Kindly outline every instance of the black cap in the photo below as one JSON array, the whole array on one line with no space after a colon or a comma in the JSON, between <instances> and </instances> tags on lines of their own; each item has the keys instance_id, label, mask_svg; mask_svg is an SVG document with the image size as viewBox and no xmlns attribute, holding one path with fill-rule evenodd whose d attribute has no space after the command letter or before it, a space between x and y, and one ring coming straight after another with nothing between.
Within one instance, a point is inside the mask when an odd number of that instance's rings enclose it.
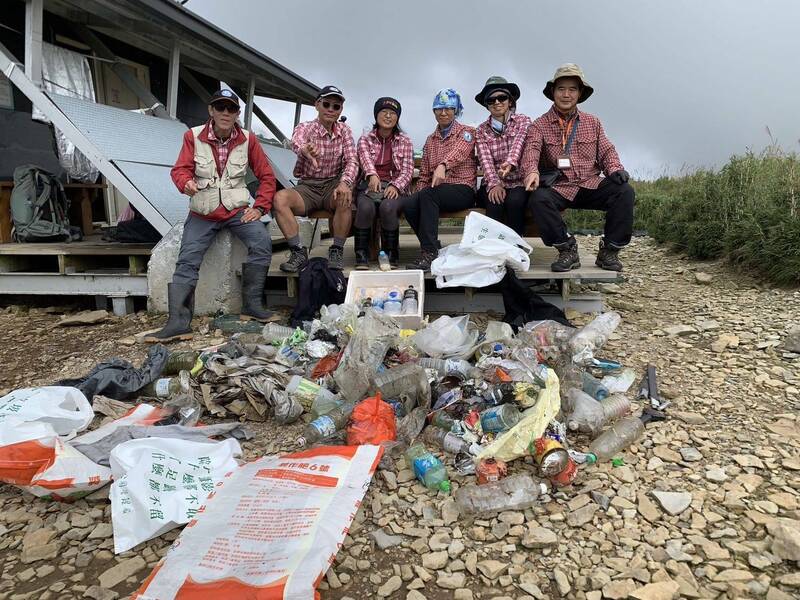
<instances>
[{"instance_id":1,"label":"black cap","mask_svg":"<svg viewBox=\"0 0 800 600\"><path fill-rule=\"evenodd\" d=\"M401 112L401 106L399 101L393 98L389 97L381 97L375 102L373 112L376 119L378 114L381 110L388 109L393 110L397 114L399 119Z\"/></svg>"},{"instance_id":2,"label":"black cap","mask_svg":"<svg viewBox=\"0 0 800 600\"><path fill-rule=\"evenodd\" d=\"M325 97L334 96L339 96L344 102L345 98L343 93L338 87L331 85L327 85L321 89L316 98L318 100Z\"/></svg>"},{"instance_id":3,"label":"black cap","mask_svg":"<svg viewBox=\"0 0 800 600\"><path fill-rule=\"evenodd\" d=\"M231 90L227 89L220 89L214 93L211 97L209 101L209 105L212 105L218 102L225 101L230 103L236 106L236 107L240 107L240 103L238 98Z\"/></svg>"}]
</instances>

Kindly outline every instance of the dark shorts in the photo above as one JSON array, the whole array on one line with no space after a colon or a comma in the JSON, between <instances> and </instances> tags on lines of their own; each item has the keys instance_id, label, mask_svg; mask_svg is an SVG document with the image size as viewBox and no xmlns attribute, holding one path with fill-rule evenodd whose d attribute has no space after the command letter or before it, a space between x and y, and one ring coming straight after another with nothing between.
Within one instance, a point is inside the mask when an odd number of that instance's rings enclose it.
<instances>
[{"instance_id":1,"label":"dark shorts","mask_svg":"<svg viewBox=\"0 0 800 600\"><path fill-rule=\"evenodd\" d=\"M306 216L313 211L322 210L334 211L333 202L333 194L340 181L340 177L333 177L322 179L301 179L293 189L302 197L304 203Z\"/></svg>"}]
</instances>

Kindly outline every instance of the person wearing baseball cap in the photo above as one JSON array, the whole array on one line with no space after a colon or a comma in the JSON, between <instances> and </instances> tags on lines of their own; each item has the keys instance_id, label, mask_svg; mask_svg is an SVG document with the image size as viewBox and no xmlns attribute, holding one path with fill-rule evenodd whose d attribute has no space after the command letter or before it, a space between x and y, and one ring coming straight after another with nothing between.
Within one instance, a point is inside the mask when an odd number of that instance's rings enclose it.
<instances>
[{"instance_id":1,"label":"person wearing baseball cap","mask_svg":"<svg viewBox=\"0 0 800 600\"><path fill-rule=\"evenodd\" d=\"M414 168L412 140L399 128L399 120L402 109L400 102L392 97L381 97L374 103L373 112L375 121L371 130L360 137L357 146L357 154L364 177L358 186L354 232L356 269L369 269L369 247L377 204L381 217L381 247L387 254L392 266L399 267L399 228L398 207L401 202L401 196L407 194Z\"/></svg>"},{"instance_id":2,"label":"person wearing baseball cap","mask_svg":"<svg viewBox=\"0 0 800 600\"><path fill-rule=\"evenodd\" d=\"M182 147L170 175L178 190L190 197L189 214L184 224L180 249L172 281L168 286L169 318L164 328L146 339L156 342L190 338L194 293L203 257L219 231L226 227L243 242L249 252L242 266L242 318L268 321L275 315L264 307L264 289L272 254L271 239L264 224L260 220L271 208L276 186L274 173L255 135L242 129L238 122L240 103L236 95L229 89L220 89L211 96L208 107L209 119L205 124L192 128L184 134ZM259 181L253 205L246 184L248 166Z\"/></svg>"},{"instance_id":3,"label":"person wearing baseball cap","mask_svg":"<svg viewBox=\"0 0 800 600\"><path fill-rule=\"evenodd\" d=\"M307 250L301 245L296 215L303 216L317 210L325 210L334 213L330 223L333 236L333 244L329 250L328 259L330 269L343 270L343 247L352 225L352 192L358 172L358 165L352 131L340 118L345 100L343 92L337 86L327 85L318 92L315 105L318 115L316 119L297 125L292 136L292 148L297 157L293 175L299 179L296 187L280 190L275 196L274 218L288 243L290 251L288 259L279 266L283 272L297 273L308 261Z\"/></svg>"},{"instance_id":4,"label":"person wearing baseball cap","mask_svg":"<svg viewBox=\"0 0 800 600\"><path fill-rule=\"evenodd\" d=\"M569 233L561 213L564 209L599 210L606 212L604 234L600 241L595 264L602 269L620 271L624 268L617 253L631 241L635 194L615 147L608 138L598 117L577 108L594 93L581 68L572 62L559 67L542 92L553 104L549 111L534 121L529 129L523 152L522 165L526 190L530 190L529 206L544 243L557 249L559 254L551 269L559 273L580 267L577 240ZM539 172L539 162L547 166L547 171Z\"/></svg>"}]
</instances>

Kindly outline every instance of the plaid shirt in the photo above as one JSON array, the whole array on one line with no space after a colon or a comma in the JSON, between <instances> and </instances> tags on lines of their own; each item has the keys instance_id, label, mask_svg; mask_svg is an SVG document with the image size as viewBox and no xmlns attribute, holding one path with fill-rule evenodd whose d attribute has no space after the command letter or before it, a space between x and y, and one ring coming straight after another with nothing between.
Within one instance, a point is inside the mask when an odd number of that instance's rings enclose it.
<instances>
[{"instance_id":1,"label":"plaid shirt","mask_svg":"<svg viewBox=\"0 0 800 600\"><path fill-rule=\"evenodd\" d=\"M400 131L391 137L392 165L393 179L389 182L402 194L406 194L413 175L414 165L412 140L405 134ZM360 165L365 177L377 174L375 167L375 160L382 144L376 129L359 137L357 152Z\"/></svg>"},{"instance_id":2,"label":"plaid shirt","mask_svg":"<svg viewBox=\"0 0 800 600\"><path fill-rule=\"evenodd\" d=\"M417 187L417 191L430 187L433 173L437 165L444 164L446 168L446 176L443 183L468 185L475 190L477 167L474 148L475 144L475 130L454 120L447 138L442 138L439 128L429 135L424 146L422 159Z\"/></svg>"},{"instance_id":3,"label":"plaid shirt","mask_svg":"<svg viewBox=\"0 0 800 600\"><path fill-rule=\"evenodd\" d=\"M237 139L239 134L240 134L238 125L235 125L231 134L226 140L221 140L214 135L213 126L209 126L207 132L208 141L216 147L218 160L217 166L219 175L222 175L223 172L227 163L231 147L237 144L230 144Z\"/></svg>"},{"instance_id":4,"label":"plaid shirt","mask_svg":"<svg viewBox=\"0 0 800 600\"><path fill-rule=\"evenodd\" d=\"M607 137L600 121L596 116L577 110L578 126L569 154L572 167L562 170L566 178L551 187L567 200L574 200L580 188L596 189L602 180L600 176L601 171L606 176L624 168L614 146ZM539 166L548 169L556 168L558 156L563 153L563 137L558 114L553 106L549 111L534 121L529 129L521 161L523 176L539 170Z\"/></svg>"},{"instance_id":5,"label":"plaid shirt","mask_svg":"<svg viewBox=\"0 0 800 600\"><path fill-rule=\"evenodd\" d=\"M531 121L529 117L521 114L512 114L507 121L503 132L499 134L494 131L491 126L491 117L481 124L476 131L476 148L479 161L483 170L483 176L487 186L487 190L501 184L508 189L522 185L523 178L521 170L518 168L524 144ZM501 182L497 171L503 163L507 163L515 167Z\"/></svg>"},{"instance_id":6,"label":"plaid shirt","mask_svg":"<svg viewBox=\"0 0 800 600\"><path fill-rule=\"evenodd\" d=\"M298 157L294 170L294 176L300 179L312 178L323 179L341 176L341 181L352 187L355 183L358 170L358 164L352 132L348 125L342 122L335 122L330 134L319 121L315 120L301 123L295 128L292 138L292 149ZM320 154L317 158L318 166L315 170L313 165L302 153L303 146L309 142L315 144Z\"/></svg>"}]
</instances>

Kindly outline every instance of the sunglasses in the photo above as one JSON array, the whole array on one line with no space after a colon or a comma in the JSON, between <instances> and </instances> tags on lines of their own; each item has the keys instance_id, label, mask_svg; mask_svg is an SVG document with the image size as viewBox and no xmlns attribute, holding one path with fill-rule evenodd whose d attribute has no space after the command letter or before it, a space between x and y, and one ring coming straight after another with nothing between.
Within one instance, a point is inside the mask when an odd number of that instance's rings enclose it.
<instances>
[{"instance_id":1,"label":"sunglasses","mask_svg":"<svg viewBox=\"0 0 800 600\"><path fill-rule=\"evenodd\" d=\"M231 104L227 103L217 103L212 105L213 109L218 112L227 112L232 114L236 114L240 112L240 108Z\"/></svg>"},{"instance_id":2,"label":"sunglasses","mask_svg":"<svg viewBox=\"0 0 800 600\"><path fill-rule=\"evenodd\" d=\"M435 113L454 112L455 112L455 109L451 107L447 107L449 108L439 108L433 109Z\"/></svg>"},{"instance_id":3,"label":"sunglasses","mask_svg":"<svg viewBox=\"0 0 800 600\"><path fill-rule=\"evenodd\" d=\"M499 94L486 99L486 106L491 105L495 103L503 103L509 100L509 96L505 94Z\"/></svg>"},{"instance_id":4,"label":"sunglasses","mask_svg":"<svg viewBox=\"0 0 800 600\"><path fill-rule=\"evenodd\" d=\"M326 101L322 101L322 105L325 109L329 109L333 108L333 110L338 111L342 109L342 104L340 103Z\"/></svg>"}]
</instances>

